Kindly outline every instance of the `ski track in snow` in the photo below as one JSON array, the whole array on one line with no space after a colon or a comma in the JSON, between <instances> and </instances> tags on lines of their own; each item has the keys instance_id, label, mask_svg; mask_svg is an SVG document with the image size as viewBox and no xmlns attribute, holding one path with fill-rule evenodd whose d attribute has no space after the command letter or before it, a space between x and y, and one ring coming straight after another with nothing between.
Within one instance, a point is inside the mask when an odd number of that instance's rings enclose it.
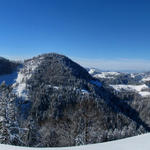
<instances>
[{"instance_id":1,"label":"ski track in snow","mask_svg":"<svg viewBox=\"0 0 150 150\"><path fill-rule=\"evenodd\" d=\"M146 134L145 134L137 136L124 139L108 142L96 144L91 144L83 146L70 147L56 148L31 148L15 146L6 145L0 144L0 150L149 150L150 148L150 143L149 141L150 137L150 133Z\"/></svg>"}]
</instances>

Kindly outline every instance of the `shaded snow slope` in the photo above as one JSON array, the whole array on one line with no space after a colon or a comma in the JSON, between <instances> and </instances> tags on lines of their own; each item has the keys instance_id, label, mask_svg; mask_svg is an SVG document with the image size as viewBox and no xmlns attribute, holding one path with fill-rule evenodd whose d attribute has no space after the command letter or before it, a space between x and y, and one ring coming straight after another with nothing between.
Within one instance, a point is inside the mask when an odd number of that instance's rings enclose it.
<instances>
[{"instance_id":1,"label":"shaded snow slope","mask_svg":"<svg viewBox=\"0 0 150 150\"><path fill-rule=\"evenodd\" d=\"M118 140L110 142L102 143L98 144L94 144L83 146L72 147L64 148L31 148L19 147L15 146L3 145L1 143L0 148L2 150L44 150L42 149L47 150L149 150L150 148L150 144L149 140L150 138L150 134L145 134L143 135L137 136L120 140Z\"/></svg>"},{"instance_id":2,"label":"shaded snow slope","mask_svg":"<svg viewBox=\"0 0 150 150\"><path fill-rule=\"evenodd\" d=\"M101 87L102 85L102 83L101 82L92 80L91 83L97 86L97 87Z\"/></svg>"},{"instance_id":3,"label":"shaded snow slope","mask_svg":"<svg viewBox=\"0 0 150 150\"><path fill-rule=\"evenodd\" d=\"M17 75L17 71L14 71L13 73L5 75L1 75L0 78L0 85L3 81L8 85L14 84L18 74Z\"/></svg>"}]
</instances>

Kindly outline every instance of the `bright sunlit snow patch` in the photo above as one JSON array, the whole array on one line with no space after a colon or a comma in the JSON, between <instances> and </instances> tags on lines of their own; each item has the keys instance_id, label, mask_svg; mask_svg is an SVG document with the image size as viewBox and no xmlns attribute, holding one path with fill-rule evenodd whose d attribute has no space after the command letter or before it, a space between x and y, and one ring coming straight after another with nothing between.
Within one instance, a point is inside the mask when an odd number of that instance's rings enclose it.
<instances>
[{"instance_id":1,"label":"bright sunlit snow patch","mask_svg":"<svg viewBox=\"0 0 150 150\"><path fill-rule=\"evenodd\" d=\"M96 78L115 78L113 77L117 76L121 74L117 72L100 72L102 73L96 74L93 76Z\"/></svg>"},{"instance_id":2,"label":"bright sunlit snow patch","mask_svg":"<svg viewBox=\"0 0 150 150\"><path fill-rule=\"evenodd\" d=\"M25 99L28 99L27 82L29 80L36 69L40 64L42 60L42 58L37 58L39 59L33 59L28 61L24 64L23 69L22 67L18 73L18 76L15 83L13 85L13 90L15 94L19 97L21 97Z\"/></svg>"},{"instance_id":3,"label":"bright sunlit snow patch","mask_svg":"<svg viewBox=\"0 0 150 150\"><path fill-rule=\"evenodd\" d=\"M4 121L6 119L4 117L0 116L0 122Z\"/></svg>"},{"instance_id":4,"label":"bright sunlit snow patch","mask_svg":"<svg viewBox=\"0 0 150 150\"><path fill-rule=\"evenodd\" d=\"M57 90L61 87L56 86L54 86L52 87Z\"/></svg>"},{"instance_id":5,"label":"bright sunlit snow patch","mask_svg":"<svg viewBox=\"0 0 150 150\"><path fill-rule=\"evenodd\" d=\"M58 90L61 88L59 86L47 85L48 88L52 88Z\"/></svg>"},{"instance_id":6,"label":"bright sunlit snow patch","mask_svg":"<svg viewBox=\"0 0 150 150\"><path fill-rule=\"evenodd\" d=\"M87 90L83 89L80 91L84 94L89 94L89 92Z\"/></svg>"},{"instance_id":7,"label":"bright sunlit snow patch","mask_svg":"<svg viewBox=\"0 0 150 150\"><path fill-rule=\"evenodd\" d=\"M112 86L115 90L119 91L123 89L125 90L132 91L136 91L140 92L142 90L150 88L146 85L145 84L141 85L128 85L120 84L118 85L109 85Z\"/></svg>"},{"instance_id":8,"label":"bright sunlit snow patch","mask_svg":"<svg viewBox=\"0 0 150 150\"><path fill-rule=\"evenodd\" d=\"M142 91L138 93L143 97L149 97L150 96L150 92L146 91Z\"/></svg>"},{"instance_id":9,"label":"bright sunlit snow patch","mask_svg":"<svg viewBox=\"0 0 150 150\"><path fill-rule=\"evenodd\" d=\"M90 73L91 75L97 70L93 69L90 69L89 71L89 75Z\"/></svg>"},{"instance_id":10,"label":"bright sunlit snow patch","mask_svg":"<svg viewBox=\"0 0 150 150\"><path fill-rule=\"evenodd\" d=\"M136 76L136 75L132 73L130 74L131 78L135 78Z\"/></svg>"},{"instance_id":11,"label":"bright sunlit snow patch","mask_svg":"<svg viewBox=\"0 0 150 150\"><path fill-rule=\"evenodd\" d=\"M106 76L106 75L102 73L100 74L95 74L94 77L97 78L115 78L112 76Z\"/></svg>"},{"instance_id":12,"label":"bright sunlit snow patch","mask_svg":"<svg viewBox=\"0 0 150 150\"><path fill-rule=\"evenodd\" d=\"M150 96L150 92L146 91L143 90L148 90L149 88L146 84L138 85L126 85L120 84L118 85L109 85L112 87L117 91L120 92L123 90L134 92L138 92L137 93L144 97Z\"/></svg>"},{"instance_id":13,"label":"bright sunlit snow patch","mask_svg":"<svg viewBox=\"0 0 150 150\"><path fill-rule=\"evenodd\" d=\"M150 77L146 77L141 80L145 82L147 81L150 81Z\"/></svg>"},{"instance_id":14,"label":"bright sunlit snow patch","mask_svg":"<svg viewBox=\"0 0 150 150\"><path fill-rule=\"evenodd\" d=\"M116 76L121 74L117 72L103 72L104 74L109 75L113 75Z\"/></svg>"}]
</instances>

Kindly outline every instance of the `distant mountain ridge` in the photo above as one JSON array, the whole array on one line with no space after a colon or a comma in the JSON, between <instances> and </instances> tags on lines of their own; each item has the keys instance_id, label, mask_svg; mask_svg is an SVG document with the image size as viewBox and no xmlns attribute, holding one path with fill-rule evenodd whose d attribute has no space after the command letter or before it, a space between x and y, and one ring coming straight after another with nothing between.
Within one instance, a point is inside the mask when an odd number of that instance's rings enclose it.
<instances>
[{"instance_id":1,"label":"distant mountain ridge","mask_svg":"<svg viewBox=\"0 0 150 150\"><path fill-rule=\"evenodd\" d=\"M105 81L95 77L94 70L91 76L86 69L71 60L68 57L54 53L47 54L44 54L25 61L19 69L14 83L9 85L1 84L0 89L0 107L4 109L0 109L0 143L26 146L41 147L51 147L68 146L89 144L113 140L140 134L145 133L150 131L149 118L146 118L142 113L140 117L138 113L140 109L133 107L133 105L123 101L124 97L118 93L117 95L112 88L106 84L111 81L107 77ZM120 76L121 73L108 73L102 75L106 77ZM119 80L118 83L126 81Z\"/></svg>"},{"instance_id":2,"label":"distant mountain ridge","mask_svg":"<svg viewBox=\"0 0 150 150\"><path fill-rule=\"evenodd\" d=\"M13 72L19 64L18 63L13 61L13 62L9 60L2 57L0 57L0 75L9 74Z\"/></svg>"}]
</instances>

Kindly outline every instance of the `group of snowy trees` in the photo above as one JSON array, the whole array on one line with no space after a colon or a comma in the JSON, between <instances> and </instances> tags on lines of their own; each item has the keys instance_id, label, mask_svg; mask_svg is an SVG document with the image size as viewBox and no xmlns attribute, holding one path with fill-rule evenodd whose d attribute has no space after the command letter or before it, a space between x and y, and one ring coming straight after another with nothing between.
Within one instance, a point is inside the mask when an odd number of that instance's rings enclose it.
<instances>
[{"instance_id":1,"label":"group of snowy trees","mask_svg":"<svg viewBox=\"0 0 150 150\"><path fill-rule=\"evenodd\" d=\"M139 101L138 95L132 94L124 94L115 93L110 89L103 86L99 87L91 82L93 80L97 81L87 73L87 71L67 58L63 56L55 54L41 56L44 61L32 72L31 77L26 81L27 99L23 99L23 97L19 97L12 92L12 88L3 84L0 87L0 107L2 108L0 111L0 143L10 143L16 145L43 147L70 146L102 142L113 140L140 134L149 131L148 124L150 120L148 115L149 111L148 109L149 103L146 99L144 102ZM40 56L36 61L41 58ZM26 69L22 70L26 72ZM32 61L34 61L34 57Z\"/></svg>"}]
</instances>

